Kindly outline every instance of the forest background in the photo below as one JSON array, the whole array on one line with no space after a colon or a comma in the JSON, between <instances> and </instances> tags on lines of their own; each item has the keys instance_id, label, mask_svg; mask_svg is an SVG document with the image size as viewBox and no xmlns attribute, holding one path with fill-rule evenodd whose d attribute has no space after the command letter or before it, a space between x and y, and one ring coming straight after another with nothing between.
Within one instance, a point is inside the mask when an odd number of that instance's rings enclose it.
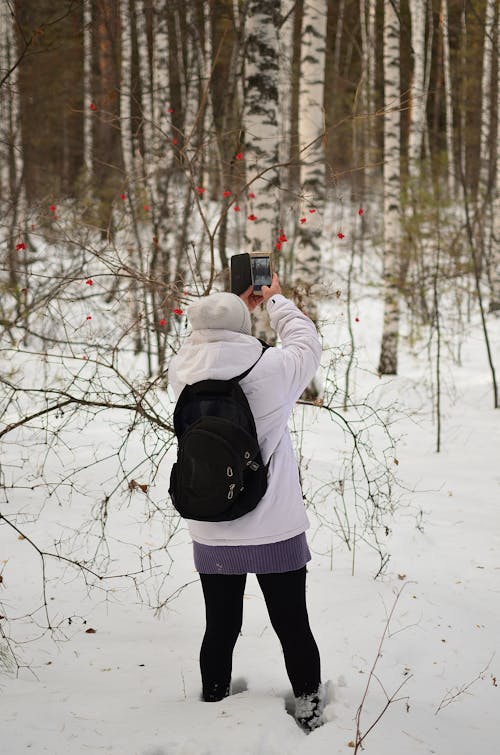
<instances>
[{"instance_id":1,"label":"forest background","mask_svg":"<svg viewBox=\"0 0 500 755\"><path fill-rule=\"evenodd\" d=\"M369 545L374 575L382 575L390 557L385 541L397 503L397 460L390 407L382 407L373 394L360 394L365 368L356 332L361 292L384 312L369 338L377 344L377 375L398 375L401 346L428 363L430 403L438 452L442 447L443 362L458 370L471 326L480 328L493 408L499 408L494 334L500 308L499 10L494 0L281 0L178 1L174 0L0 0L0 525L29 546L41 570L39 600L25 601L11 588L0 612L0 659L5 668L22 667L26 643L41 635L66 636L71 620L60 618L47 593L55 563L100 591L115 580L129 580L146 605L163 608L173 596L169 579L180 523L166 502L165 469L174 451L167 363L186 335L185 307L196 297L229 287L229 257L243 250L271 250L284 290L316 321L326 345L322 376L302 397L301 411L323 411L347 437L347 452L332 452L332 480L325 486L332 527L355 561L357 545ZM114 525L123 508L142 521L161 523L163 542L151 548L117 541ZM62 534L43 524L49 510L64 522L69 509L81 518ZM346 340L328 347L328 326L342 315ZM302 454L303 414L293 433L305 481L309 472ZM265 317L254 317L255 333L272 340ZM0 588L7 589L10 564L0 556Z\"/></svg>"}]
</instances>

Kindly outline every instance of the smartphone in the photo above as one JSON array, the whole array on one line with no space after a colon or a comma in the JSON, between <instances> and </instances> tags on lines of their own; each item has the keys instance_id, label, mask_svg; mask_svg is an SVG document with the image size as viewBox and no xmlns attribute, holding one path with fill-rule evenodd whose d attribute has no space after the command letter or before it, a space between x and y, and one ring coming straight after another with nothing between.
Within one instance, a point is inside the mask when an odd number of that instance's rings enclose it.
<instances>
[{"instance_id":1,"label":"smartphone","mask_svg":"<svg viewBox=\"0 0 500 755\"><path fill-rule=\"evenodd\" d=\"M254 291L260 292L263 285L271 286L272 280L272 270L271 257L269 253L251 253L250 255L251 275Z\"/></svg>"},{"instance_id":2,"label":"smartphone","mask_svg":"<svg viewBox=\"0 0 500 755\"><path fill-rule=\"evenodd\" d=\"M231 292L239 295L248 289L249 286L253 285L255 291L260 293L262 285L270 286L272 282L272 261L269 253L244 253L231 256L230 264L230 282Z\"/></svg>"},{"instance_id":3,"label":"smartphone","mask_svg":"<svg viewBox=\"0 0 500 755\"><path fill-rule=\"evenodd\" d=\"M252 278L250 256L248 253L240 253L242 254L232 255L230 262L230 286L231 292L239 295L245 292L252 283Z\"/></svg>"}]
</instances>

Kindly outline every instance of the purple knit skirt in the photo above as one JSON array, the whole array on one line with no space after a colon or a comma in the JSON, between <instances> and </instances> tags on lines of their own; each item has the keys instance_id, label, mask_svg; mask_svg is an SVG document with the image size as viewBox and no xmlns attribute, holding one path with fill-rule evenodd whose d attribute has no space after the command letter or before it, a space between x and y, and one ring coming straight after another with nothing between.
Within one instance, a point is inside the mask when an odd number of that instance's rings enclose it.
<instances>
[{"instance_id":1,"label":"purple knit skirt","mask_svg":"<svg viewBox=\"0 0 500 755\"><path fill-rule=\"evenodd\" d=\"M193 541L193 550L195 566L198 572L208 574L224 574L228 575L252 573L260 574L271 573L279 573L301 569L311 558L305 532L286 540L267 544L255 545L224 546L206 545Z\"/></svg>"}]
</instances>

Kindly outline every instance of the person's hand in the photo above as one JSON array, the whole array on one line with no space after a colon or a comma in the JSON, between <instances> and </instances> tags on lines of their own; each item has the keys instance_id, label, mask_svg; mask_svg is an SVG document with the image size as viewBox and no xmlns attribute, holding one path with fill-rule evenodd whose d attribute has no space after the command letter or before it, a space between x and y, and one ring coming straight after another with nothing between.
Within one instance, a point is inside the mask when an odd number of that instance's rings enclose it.
<instances>
[{"instance_id":1,"label":"person's hand","mask_svg":"<svg viewBox=\"0 0 500 755\"><path fill-rule=\"evenodd\" d=\"M278 277L276 273L273 273L271 285L270 287L263 285L261 289L262 293L262 297L265 303L269 299L274 295L282 293Z\"/></svg>"},{"instance_id":2,"label":"person's hand","mask_svg":"<svg viewBox=\"0 0 500 755\"><path fill-rule=\"evenodd\" d=\"M263 299L262 295L253 292L253 285L251 285L246 291L239 295L242 300L243 300L250 312L252 312L258 305L262 303Z\"/></svg>"}]
</instances>

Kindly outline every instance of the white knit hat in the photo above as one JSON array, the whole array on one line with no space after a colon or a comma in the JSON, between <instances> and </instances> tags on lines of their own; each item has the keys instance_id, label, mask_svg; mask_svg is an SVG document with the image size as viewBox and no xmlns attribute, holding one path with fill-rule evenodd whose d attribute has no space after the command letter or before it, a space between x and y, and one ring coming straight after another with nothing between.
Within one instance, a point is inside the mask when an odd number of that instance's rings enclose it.
<instances>
[{"instance_id":1,"label":"white knit hat","mask_svg":"<svg viewBox=\"0 0 500 755\"><path fill-rule=\"evenodd\" d=\"M196 300L188 307L187 315L193 330L208 329L224 329L251 335L251 322L249 310L241 298L235 294L226 292L219 292Z\"/></svg>"}]
</instances>

